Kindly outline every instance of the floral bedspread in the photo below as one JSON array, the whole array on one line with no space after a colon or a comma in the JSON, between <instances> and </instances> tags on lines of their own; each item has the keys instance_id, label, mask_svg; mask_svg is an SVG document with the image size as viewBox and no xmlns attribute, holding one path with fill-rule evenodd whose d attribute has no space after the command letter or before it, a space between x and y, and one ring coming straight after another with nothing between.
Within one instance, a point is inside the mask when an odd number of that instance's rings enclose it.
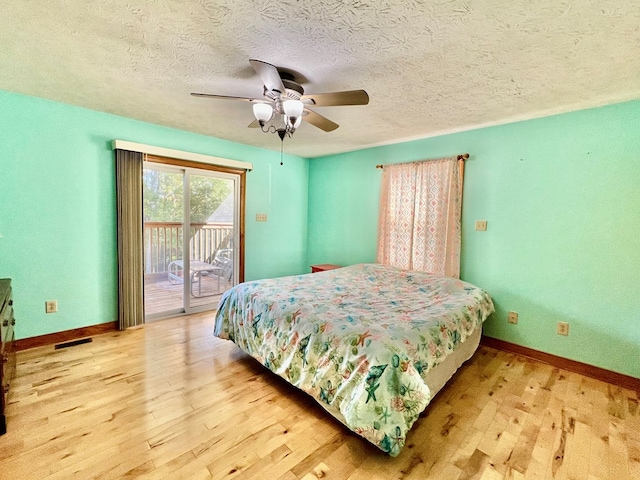
<instances>
[{"instance_id":1,"label":"floral bedspread","mask_svg":"<svg viewBox=\"0 0 640 480\"><path fill-rule=\"evenodd\" d=\"M391 455L396 457L402 448L408 431L432 398L423 377L468 337L495 309L487 292L463 281L372 264L361 264L325 272L248 282L232 287L221 299L215 321L215 336L230 340L269 369L312 396L333 415L354 431Z\"/></svg>"}]
</instances>

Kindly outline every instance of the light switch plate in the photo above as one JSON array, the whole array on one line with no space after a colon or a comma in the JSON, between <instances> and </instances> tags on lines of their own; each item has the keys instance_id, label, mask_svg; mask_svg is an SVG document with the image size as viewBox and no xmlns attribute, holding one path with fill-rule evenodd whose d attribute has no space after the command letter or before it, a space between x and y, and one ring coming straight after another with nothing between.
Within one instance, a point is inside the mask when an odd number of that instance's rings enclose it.
<instances>
[{"instance_id":1,"label":"light switch plate","mask_svg":"<svg viewBox=\"0 0 640 480\"><path fill-rule=\"evenodd\" d=\"M257 214L256 215L256 221L261 222L267 222L267 214L261 213Z\"/></svg>"},{"instance_id":2,"label":"light switch plate","mask_svg":"<svg viewBox=\"0 0 640 480\"><path fill-rule=\"evenodd\" d=\"M487 229L487 221L485 220L477 220L475 223L475 230L478 231L486 231Z\"/></svg>"}]
</instances>

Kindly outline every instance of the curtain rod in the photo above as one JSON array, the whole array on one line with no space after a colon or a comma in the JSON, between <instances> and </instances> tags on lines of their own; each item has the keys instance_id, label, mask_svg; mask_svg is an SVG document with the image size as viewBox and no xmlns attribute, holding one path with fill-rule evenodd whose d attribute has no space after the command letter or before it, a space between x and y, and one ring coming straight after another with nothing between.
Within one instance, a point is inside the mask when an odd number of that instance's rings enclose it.
<instances>
[{"instance_id":1,"label":"curtain rod","mask_svg":"<svg viewBox=\"0 0 640 480\"><path fill-rule=\"evenodd\" d=\"M465 153L463 154L457 155L457 160L463 160L463 161L469 158L469 153ZM375 166L378 169L383 169L385 165L379 164Z\"/></svg>"}]
</instances>

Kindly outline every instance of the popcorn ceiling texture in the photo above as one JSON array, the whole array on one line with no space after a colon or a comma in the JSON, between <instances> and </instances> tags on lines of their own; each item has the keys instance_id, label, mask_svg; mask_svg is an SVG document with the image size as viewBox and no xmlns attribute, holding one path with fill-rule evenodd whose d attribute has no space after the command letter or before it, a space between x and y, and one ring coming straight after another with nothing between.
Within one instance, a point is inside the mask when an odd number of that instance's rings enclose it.
<instances>
[{"instance_id":1,"label":"popcorn ceiling texture","mask_svg":"<svg viewBox=\"0 0 640 480\"><path fill-rule=\"evenodd\" d=\"M435 1L407 0L366 1L227 0L171 1L71 0L5 0L0 3L0 88L279 151L279 138L246 127L253 119L249 103L195 98L189 92L260 97L263 85L247 61L252 57L295 71L304 78L307 93L365 88L371 97L369 106L317 107L315 111L342 125L330 134L304 123L284 147L288 153L312 157L432 135L640 98L640 6L629 0L583 0L579 2L550 0Z\"/></svg>"}]
</instances>

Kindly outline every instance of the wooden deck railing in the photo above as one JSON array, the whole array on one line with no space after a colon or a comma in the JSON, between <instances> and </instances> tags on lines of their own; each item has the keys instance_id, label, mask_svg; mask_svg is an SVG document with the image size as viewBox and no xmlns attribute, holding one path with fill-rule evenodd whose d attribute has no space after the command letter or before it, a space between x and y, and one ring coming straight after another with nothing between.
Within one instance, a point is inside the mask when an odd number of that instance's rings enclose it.
<instances>
[{"instance_id":1,"label":"wooden deck railing","mask_svg":"<svg viewBox=\"0 0 640 480\"><path fill-rule=\"evenodd\" d=\"M176 222L144 222L145 263L145 274L150 275L167 272L169 263L175 260L182 259L183 245L183 236L182 223ZM211 261L216 251L222 248L230 248L232 244L232 238L233 227L229 224L190 223L190 241L191 259L207 262Z\"/></svg>"}]
</instances>

